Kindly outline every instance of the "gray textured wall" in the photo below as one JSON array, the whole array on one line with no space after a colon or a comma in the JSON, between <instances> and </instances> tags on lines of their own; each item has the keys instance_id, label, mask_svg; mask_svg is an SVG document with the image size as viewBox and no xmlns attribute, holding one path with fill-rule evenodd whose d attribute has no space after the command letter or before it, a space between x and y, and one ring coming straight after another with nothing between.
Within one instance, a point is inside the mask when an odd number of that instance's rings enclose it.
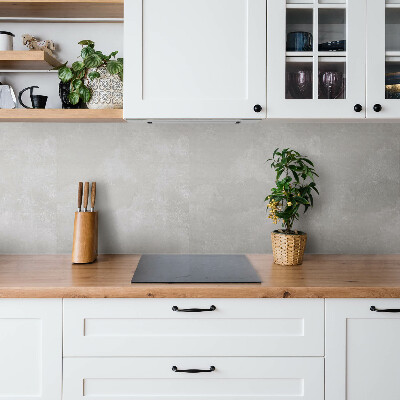
<instances>
[{"instance_id":1,"label":"gray textured wall","mask_svg":"<svg viewBox=\"0 0 400 400\"><path fill-rule=\"evenodd\" d=\"M275 147L290 146L306 154L313 160L320 175L319 184L321 195L316 201L316 206L300 220L296 227L309 233L308 253L398 253L400 248L400 129L398 124L297 124L265 122L242 124L148 124L142 123L112 124L0 124L0 253L69 253L71 249L77 186L79 180L96 180L98 184L98 209L100 213L100 252L112 253L173 252L182 253L262 253L271 251L269 233L274 227L266 218L263 198L273 183L273 173L264 163Z\"/></svg>"}]
</instances>

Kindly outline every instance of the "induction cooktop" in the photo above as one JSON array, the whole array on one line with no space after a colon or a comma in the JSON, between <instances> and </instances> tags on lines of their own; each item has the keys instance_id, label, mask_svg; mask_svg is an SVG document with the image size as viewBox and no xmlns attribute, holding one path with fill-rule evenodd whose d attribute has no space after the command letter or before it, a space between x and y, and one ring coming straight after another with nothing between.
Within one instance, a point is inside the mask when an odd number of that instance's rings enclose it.
<instances>
[{"instance_id":1,"label":"induction cooktop","mask_svg":"<svg viewBox=\"0 0 400 400\"><path fill-rule=\"evenodd\" d=\"M138 266L132 278L131 283L261 283L261 279L245 255L154 255L143 255L140 259Z\"/></svg>"}]
</instances>

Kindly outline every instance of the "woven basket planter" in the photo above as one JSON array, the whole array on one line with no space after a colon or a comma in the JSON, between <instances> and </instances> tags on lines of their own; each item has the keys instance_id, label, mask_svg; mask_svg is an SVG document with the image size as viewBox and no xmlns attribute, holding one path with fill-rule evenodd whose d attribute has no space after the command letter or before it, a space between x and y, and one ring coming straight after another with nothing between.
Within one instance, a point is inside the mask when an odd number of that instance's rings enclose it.
<instances>
[{"instance_id":1,"label":"woven basket planter","mask_svg":"<svg viewBox=\"0 0 400 400\"><path fill-rule=\"evenodd\" d=\"M273 254L275 264L291 266L292 265L300 265L303 261L303 257L307 239L306 233L292 234L288 234L276 232L272 232L271 235Z\"/></svg>"}]
</instances>

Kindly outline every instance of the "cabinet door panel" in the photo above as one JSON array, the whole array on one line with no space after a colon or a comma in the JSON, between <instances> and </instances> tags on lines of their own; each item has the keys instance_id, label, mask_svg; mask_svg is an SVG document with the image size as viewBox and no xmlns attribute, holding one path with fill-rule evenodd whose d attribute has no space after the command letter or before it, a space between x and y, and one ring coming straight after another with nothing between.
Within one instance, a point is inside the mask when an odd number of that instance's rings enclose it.
<instances>
[{"instance_id":1,"label":"cabinet door panel","mask_svg":"<svg viewBox=\"0 0 400 400\"><path fill-rule=\"evenodd\" d=\"M62 343L62 300L26 299L0 299L0 400L7 400L11 398L15 400L56 400L61 398Z\"/></svg>"},{"instance_id":2,"label":"cabinet door panel","mask_svg":"<svg viewBox=\"0 0 400 400\"><path fill-rule=\"evenodd\" d=\"M64 400L76 400L88 398L95 400L114 400L118 399L131 400L161 400L166 399L197 400L201 399L218 400L323 400L323 387L324 365L323 358L264 358L260 357L250 358L214 358L203 357L195 358L167 358L143 358L64 358ZM215 371L206 373L182 373L171 370L174 365L180 370L194 368L207 370L214 365Z\"/></svg>"},{"instance_id":3,"label":"cabinet door panel","mask_svg":"<svg viewBox=\"0 0 400 400\"><path fill-rule=\"evenodd\" d=\"M281 0L268 0L267 5L267 118L353 118L357 119L365 118L365 42L366 0L334 0L330 1L314 0L303 1Z\"/></svg>"},{"instance_id":4,"label":"cabinet door panel","mask_svg":"<svg viewBox=\"0 0 400 400\"><path fill-rule=\"evenodd\" d=\"M353 299L349 300L329 299L326 303L326 400L374 400L378 399L397 400L400 392L400 382L398 378L400 371L399 361L400 355L400 313L375 312L370 310L371 305L381 309L400 309L400 300L384 299Z\"/></svg>"},{"instance_id":5,"label":"cabinet door panel","mask_svg":"<svg viewBox=\"0 0 400 400\"><path fill-rule=\"evenodd\" d=\"M324 301L320 299L65 299L64 304L64 356L324 356ZM212 304L216 307L215 311L194 313L173 311L171 307L208 309Z\"/></svg>"},{"instance_id":6,"label":"cabinet door panel","mask_svg":"<svg viewBox=\"0 0 400 400\"><path fill-rule=\"evenodd\" d=\"M266 0L130 0L125 3L125 39L124 118L158 118L167 119L174 118L265 118L266 85ZM256 113L253 107L259 103L263 108L262 112Z\"/></svg>"},{"instance_id":7,"label":"cabinet door panel","mask_svg":"<svg viewBox=\"0 0 400 400\"><path fill-rule=\"evenodd\" d=\"M400 118L400 43L398 39L400 32L400 2L396 0L367 0L367 117L377 119Z\"/></svg>"}]
</instances>

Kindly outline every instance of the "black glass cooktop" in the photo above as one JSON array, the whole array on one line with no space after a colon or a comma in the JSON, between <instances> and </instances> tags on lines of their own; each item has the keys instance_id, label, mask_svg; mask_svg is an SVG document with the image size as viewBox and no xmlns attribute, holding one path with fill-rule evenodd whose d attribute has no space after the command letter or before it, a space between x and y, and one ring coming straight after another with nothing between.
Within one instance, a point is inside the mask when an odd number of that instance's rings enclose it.
<instances>
[{"instance_id":1,"label":"black glass cooktop","mask_svg":"<svg viewBox=\"0 0 400 400\"><path fill-rule=\"evenodd\" d=\"M143 255L140 260L137 268L132 278L131 283L261 283L261 280L246 256L242 255L155 255Z\"/></svg>"}]
</instances>

